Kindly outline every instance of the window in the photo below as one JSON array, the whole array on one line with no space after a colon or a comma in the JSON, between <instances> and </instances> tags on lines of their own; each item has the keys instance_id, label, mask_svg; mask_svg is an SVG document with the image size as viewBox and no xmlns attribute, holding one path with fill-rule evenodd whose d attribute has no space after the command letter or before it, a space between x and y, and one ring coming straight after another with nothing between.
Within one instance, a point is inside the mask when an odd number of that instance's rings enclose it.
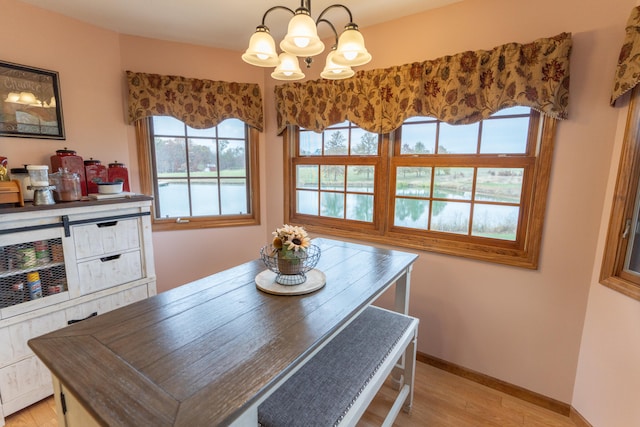
<instances>
[{"instance_id":1,"label":"window","mask_svg":"<svg viewBox=\"0 0 640 427\"><path fill-rule=\"evenodd\" d=\"M238 119L228 119L209 129L195 129L172 117L156 116L143 121L138 127L138 139L142 148L139 153L142 177L141 184L144 194L154 194L154 229L200 228L252 224L258 223L258 197L252 195L258 195L257 152L257 132Z\"/></svg>"},{"instance_id":2,"label":"window","mask_svg":"<svg viewBox=\"0 0 640 427\"><path fill-rule=\"evenodd\" d=\"M400 128L388 135L371 134L347 122L332 126L319 133L301 129L293 130L289 146L290 175L288 221L303 224L311 231L463 256L537 269L537 263L552 153L555 121L525 107L515 107L502 111L483 121L468 125L452 126L432 118L414 117L406 120Z\"/></svg>"},{"instance_id":3,"label":"window","mask_svg":"<svg viewBox=\"0 0 640 427\"><path fill-rule=\"evenodd\" d=\"M296 213L310 215L320 218L333 218L371 223L373 222L374 195L376 170L380 169L381 162L378 135L363 131L350 123L346 122L331 127L321 134L305 130L300 131L299 158L296 159L295 188Z\"/></svg>"},{"instance_id":4,"label":"window","mask_svg":"<svg viewBox=\"0 0 640 427\"><path fill-rule=\"evenodd\" d=\"M640 301L640 193L640 125L640 91L637 86L631 94L628 117L619 167L602 267L600 278L602 284Z\"/></svg>"}]
</instances>

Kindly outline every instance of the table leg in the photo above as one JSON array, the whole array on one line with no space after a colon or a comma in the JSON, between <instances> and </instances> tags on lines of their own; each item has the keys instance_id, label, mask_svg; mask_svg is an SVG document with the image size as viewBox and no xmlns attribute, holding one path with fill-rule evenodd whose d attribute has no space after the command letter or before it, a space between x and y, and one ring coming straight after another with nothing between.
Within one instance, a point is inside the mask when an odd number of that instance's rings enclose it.
<instances>
[{"instance_id":1,"label":"table leg","mask_svg":"<svg viewBox=\"0 0 640 427\"><path fill-rule=\"evenodd\" d=\"M410 277L412 268L412 264L406 270L404 274L397 279L395 286L395 304L394 311L407 315L409 314ZM393 385L398 391L407 380L406 363L407 356L409 356L409 352L407 349L399 360L391 376ZM413 390L411 387L411 395L413 394Z\"/></svg>"},{"instance_id":2,"label":"table leg","mask_svg":"<svg viewBox=\"0 0 640 427\"><path fill-rule=\"evenodd\" d=\"M395 293L395 311L403 314L408 315L409 313L409 306L410 284L410 278L412 266L406 268L406 273L399 277L396 282Z\"/></svg>"}]
</instances>

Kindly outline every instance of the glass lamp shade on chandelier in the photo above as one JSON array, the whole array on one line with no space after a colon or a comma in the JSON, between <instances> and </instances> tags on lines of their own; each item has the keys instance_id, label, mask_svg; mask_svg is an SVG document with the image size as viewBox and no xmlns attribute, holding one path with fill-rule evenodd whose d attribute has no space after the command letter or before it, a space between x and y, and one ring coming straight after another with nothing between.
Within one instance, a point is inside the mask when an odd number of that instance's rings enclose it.
<instances>
[{"instance_id":1,"label":"glass lamp shade on chandelier","mask_svg":"<svg viewBox=\"0 0 640 427\"><path fill-rule=\"evenodd\" d=\"M337 41L327 56L325 66L320 75L326 79L342 79L350 77L355 74L351 67L367 64L371 60L371 56L365 48L364 39L353 19L351 11L345 5L337 4L329 6L322 11L315 22L311 16L311 0L301 0L301 6L294 11L284 6L273 6L263 14L262 22L250 38L249 46L241 58L246 62L253 65L263 67L276 67L271 76L276 80L298 80L306 77L300 68L298 58L303 57L308 69L313 57L323 52L325 48L324 43L318 38L317 27L321 22L327 24L332 30ZM278 9L283 9L294 15L289 22L287 33L279 45L282 52L278 55L273 37L265 23L266 18L269 13ZM349 22L339 37L334 25L328 20L323 17L328 11L335 8L342 8L349 14Z\"/></svg>"}]
</instances>

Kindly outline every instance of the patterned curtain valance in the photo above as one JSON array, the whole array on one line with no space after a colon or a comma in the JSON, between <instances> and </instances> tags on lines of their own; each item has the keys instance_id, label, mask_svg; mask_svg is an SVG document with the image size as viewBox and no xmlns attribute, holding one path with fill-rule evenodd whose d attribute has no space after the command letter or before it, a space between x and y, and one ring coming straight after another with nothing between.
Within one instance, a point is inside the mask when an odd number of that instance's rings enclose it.
<instances>
[{"instance_id":1,"label":"patterned curtain valance","mask_svg":"<svg viewBox=\"0 0 640 427\"><path fill-rule=\"evenodd\" d=\"M610 102L613 106L616 100L622 95L635 87L640 81L640 5L632 10L626 26L626 34L624 42L620 52L614 80L614 84Z\"/></svg>"},{"instance_id":2,"label":"patterned curtain valance","mask_svg":"<svg viewBox=\"0 0 640 427\"><path fill-rule=\"evenodd\" d=\"M541 39L528 44L506 44L489 51L470 51L433 60L382 69L359 71L354 77L343 80L320 80L289 83L275 87L278 133L282 132L290 124L320 132L330 125L349 120L368 131L378 133L387 133L399 127L405 119L414 116L431 116L451 124L467 124L481 120L502 109L518 105L531 107L552 117L563 119L567 117L569 89L569 60L572 42L570 33L562 33L554 37Z\"/></svg>"},{"instance_id":3,"label":"patterned curtain valance","mask_svg":"<svg viewBox=\"0 0 640 427\"><path fill-rule=\"evenodd\" d=\"M128 83L128 118L129 124L146 117L157 115L175 117L193 128L202 129L212 127L229 118L237 118L260 131L263 131L263 111L260 87L256 84L250 83L236 83L186 78L178 76L167 76L126 71Z\"/></svg>"}]
</instances>

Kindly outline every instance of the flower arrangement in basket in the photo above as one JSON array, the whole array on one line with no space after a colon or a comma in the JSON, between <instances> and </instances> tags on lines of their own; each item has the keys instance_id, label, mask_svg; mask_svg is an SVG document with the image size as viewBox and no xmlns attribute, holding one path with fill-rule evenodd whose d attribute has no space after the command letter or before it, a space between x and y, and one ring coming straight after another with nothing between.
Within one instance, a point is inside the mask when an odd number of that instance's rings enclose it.
<instances>
[{"instance_id":1,"label":"flower arrangement in basket","mask_svg":"<svg viewBox=\"0 0 640 427\"><path fill-rule=\"evenodd\" d=\"M283 284L298 284L303 283L306 279L305 273L313 269L319 260L320 252L319 247L312 245L307 233L303 227L285 224L272 233L274 237L271 245L266 246L261 249L261 256L263 261L268 268L277 274L276 282Z\"/></svg>"}]
</instances>

